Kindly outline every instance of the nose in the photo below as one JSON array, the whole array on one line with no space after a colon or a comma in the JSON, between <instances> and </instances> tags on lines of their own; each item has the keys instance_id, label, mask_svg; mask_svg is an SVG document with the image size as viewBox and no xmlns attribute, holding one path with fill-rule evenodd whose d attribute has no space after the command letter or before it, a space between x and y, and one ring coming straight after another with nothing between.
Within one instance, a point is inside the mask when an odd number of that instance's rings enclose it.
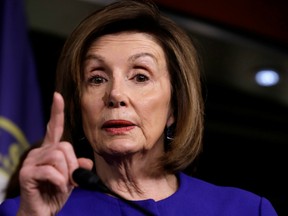
<instances>
[{"instance_id":1,"label":"nose","mask_svg":"<svg viewBox=\"0 0 288 216\"><path fill-rule=\"evenodd\" d=\"M123 101L118 101L110 99L108 103L108 107L114 108L124 106L126 106L126 103Z\"/></svg>"},{"instance_id":2,"label":"nose","mask_svg":"<svg viewBox=\"0 0 288 216\"><path fill-rule=\"evenodd\" d=\"M127 93L124 86L123 82L114 80L113 81L111 84L110 92L108 93L108 97L107 106L111 108L123 107L127 106L128 101L127 100Z\"/></svg>"}]
</instances>

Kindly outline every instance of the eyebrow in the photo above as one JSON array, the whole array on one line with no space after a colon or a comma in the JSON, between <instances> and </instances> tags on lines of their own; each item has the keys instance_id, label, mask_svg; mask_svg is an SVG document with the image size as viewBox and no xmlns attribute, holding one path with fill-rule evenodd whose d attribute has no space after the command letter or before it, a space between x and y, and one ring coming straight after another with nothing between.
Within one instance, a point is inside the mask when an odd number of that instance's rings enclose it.
<instances>
[{"instance_id":1,"label":"eyebrow","mask_svg":"<svg viewBox=\"0 0 288 216\"><path fill-rule=\"evenodd\" d=\"M99 55L95 54L90 54L86 56L85 55L84 61L89 60L97 60L103 62L105 61L105 58Z\"/></svg>"},{"instance_id":2,"label":"eyebrow","mask_svg":"<svg viewBox=\"0 0 288 216\"><path fill-rule=\"evenodd\" d=\"M147 56L154 60L156 62L157 62L157 58L152 54L150 53L145 52L141 53L138 53L129 57L128 60L130 62L132 62L139 58ZM91 60L96 60L101 62L105 62L105 58L104 57L97 54L91 54L87 55L84 59L84 61Z\"/></svg>"},{"instance_id":3,"label":"eyebrow","mask_svg":"<svg viewBox=\"0 0 288 216\"><path fill-rule=\"evenodd\" d=\"M152 54L150 53L145 52L141 53L138 53L130 57L129 57L128 61L134 61L139 58L147 56L151 58L156 62L157 62L157 58Z\"/></svg>"}]
</instances>

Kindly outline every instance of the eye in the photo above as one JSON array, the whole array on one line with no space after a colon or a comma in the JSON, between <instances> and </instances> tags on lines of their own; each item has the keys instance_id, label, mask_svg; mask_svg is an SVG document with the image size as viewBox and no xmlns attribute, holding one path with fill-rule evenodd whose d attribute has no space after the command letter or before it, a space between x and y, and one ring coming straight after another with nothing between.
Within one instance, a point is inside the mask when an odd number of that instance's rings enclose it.
<instances>
[{"instance_id":1,"label":"eye","mask_svg":"<svg viewBox=\"0 0 288 216\"><path fill-rule=\"evenodd\" d=\"M136 75L135 75L133 79L137 81L138 82L144 82L150 79L145 75L143 74L138 74Z\"/></svg>"},{"instance_id":2,"label":"eye","mask_svg":"<svg viewBox=\"0 0 288 216\"><path fill-rule=\"evenodd\" d=\"M89 78L89 81L88 79L89 83L96 84L97 85L107 82L107 78L106 80L105 78L98 75L94 75L96 76L91 76L93 77Z\"/></svg>"}]
</instances>

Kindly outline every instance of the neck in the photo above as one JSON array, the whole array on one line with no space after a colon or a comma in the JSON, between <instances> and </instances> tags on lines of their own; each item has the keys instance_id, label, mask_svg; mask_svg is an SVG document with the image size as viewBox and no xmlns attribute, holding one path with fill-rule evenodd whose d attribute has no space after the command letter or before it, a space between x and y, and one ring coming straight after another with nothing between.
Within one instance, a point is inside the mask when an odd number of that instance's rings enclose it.
<instances>
[{"instance_id":1,"label":"neck","mask_svg":"<svg viewBox=\"0 0 288 216\"><path fill-rule=\"evenodd\" d=\"M99 177L108 188L119 195L128 200L136 200L153 199L156 201L166 198L173 194L177 189L177 180L175 175L169 174L163 171L159 171L156 175L155 172L151 172L151 170L155 170L154 164L156 163L155 159L151 160L142 155L143 156L128 156L117 158L117 160L109 160L108 157L104 157L97 155L95 157L97 173Z\"/></svg>"}]
</instances>

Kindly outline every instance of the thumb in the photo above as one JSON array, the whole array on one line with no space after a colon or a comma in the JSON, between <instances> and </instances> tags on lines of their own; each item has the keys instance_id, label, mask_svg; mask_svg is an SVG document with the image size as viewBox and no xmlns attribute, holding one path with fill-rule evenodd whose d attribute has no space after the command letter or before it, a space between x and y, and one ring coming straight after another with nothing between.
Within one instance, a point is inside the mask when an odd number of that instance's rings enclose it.
<instances>
[{"instance_id":1,"label":"thumb","mask_svg":"<svg viewBox=\"0 0 288 216\"><path fill-rule=\"evenodd\" d=\"M94 164L92 160L87 158L80 158L76 159L78 160L79 167L89 170L92 170L93 166L93 164Z\"/></svg>"},{"instance_id":2,"label":"thumb","mask_svg":"<svg viewBox=\"0 0 288 216\"><path fill-rule=\"evenodd\" d=\"M87 171L85 171L86 176L88 171L89 174L91 169L92 171L93 165L93 161L91 159L85 158L78 158L77 161L78 159L79 168L75 169L72 174L72 178L71 181L74 186L78 186L79 180L80 179L80 181L83 181L83 174L82 176L83 171L82 171L83 169ZM79 172L81 173L80 177L79 179Z\"/></svg>"}]
</instances>

